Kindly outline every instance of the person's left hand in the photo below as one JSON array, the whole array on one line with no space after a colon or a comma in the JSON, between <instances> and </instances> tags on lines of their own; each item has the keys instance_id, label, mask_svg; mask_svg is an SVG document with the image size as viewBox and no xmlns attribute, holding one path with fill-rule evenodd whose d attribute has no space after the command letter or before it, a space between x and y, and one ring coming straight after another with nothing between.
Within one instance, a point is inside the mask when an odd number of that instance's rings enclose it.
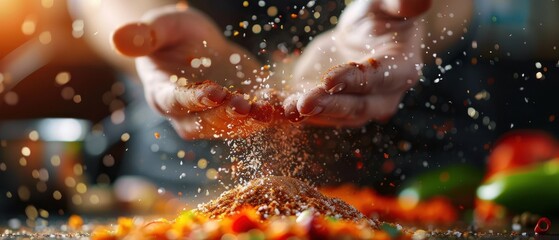
<instances>
[{"instance_id":1,"label":"person's left hand","mask_svg":"<svg viewBox=\"0 0 559 240\"><path fill-rule=\"evenodd\" d=\"M284 101L285 114L291 121L300 121L305 118L305 123L328 126L346 126L355 127L360 126L372 120L383 121L394 114L404 93L418 81L418 69L422 63L420 46L423 33L421 24L414 22L413 18L426 11L430 6L430 0L359 0L346 7L337 26L330 32L320 35L306 47L295 68L292 87L296 93Z\"/></svg>"}]
</instances>

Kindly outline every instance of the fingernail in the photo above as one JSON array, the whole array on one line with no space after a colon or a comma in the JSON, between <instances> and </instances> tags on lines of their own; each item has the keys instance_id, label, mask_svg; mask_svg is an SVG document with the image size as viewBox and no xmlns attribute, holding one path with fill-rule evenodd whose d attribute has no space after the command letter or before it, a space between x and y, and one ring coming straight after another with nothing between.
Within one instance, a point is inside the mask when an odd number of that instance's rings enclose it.
<instances>
[{"instance_id":1,"label":"fingernail","mask_svg":"<svg viewBox=\"0 0 559 240\"><path fill-rule=\"evenodd\" d=\"M244 98L242 95L233 95L230 101L226 110L227 110L230 115L235 116L240 116L238 117L244 116L248 116L250 113L252 107L250 103L246 100Z\"/></svg>"},{"instance_id":2,"label":"fingernail","mask_svg":"<svg viewBox=\"0 0 559 240\"><path fill-rule=\"evenodd\" d=\"M200 102L204 105L209 107L213 107L218 105L218 103L209 99L208 97L202 97L200 100Z\"/></svg>"},{"instance_id":3,"label":"fingernail","mask_svg":"<svg viewBox=\"0 0 559 240\"><path fill-rule=\"evenodd\" d=\"M248 116L248 113L241 113L237 111L238 109L234 107L230 106L229 105L226 109L227 114L233 117L244 117Z\"/></svg>"},{"instance_id":4,"label":"fingernail","mask_svg":"<svg viewBox=\"0 0 559 240\"><path fill-rule=\"evenodd\" d=\"M313 116L318 114L322 112L323 111L323 107L320 106L316 106L311 112L305 113L301 113L302 116Z\"/></svg>"},{"instance_id":5,"label":"fingernail","mask_svg":"<svg viewBox=\"0 0 559 240\"><path fill-rule=\"evenodd\" d=\"M286 113L286 116L285 116L289 121L294 123L299 122L305 119L304 118L304 117L298 114L297 112L294 111Z\"/></svg>"},{"instance_id":6,"label":"fingernail","mask_svg":"<svg viewBox=\"0 0 559 240\"><path fill-rule=\"evenodd\" d=\"M346 84L344 83L339 83L337 84L333 87L328 90L329 93L336 93L340 92L346 88Z\"/></svg>"}]
</instances>

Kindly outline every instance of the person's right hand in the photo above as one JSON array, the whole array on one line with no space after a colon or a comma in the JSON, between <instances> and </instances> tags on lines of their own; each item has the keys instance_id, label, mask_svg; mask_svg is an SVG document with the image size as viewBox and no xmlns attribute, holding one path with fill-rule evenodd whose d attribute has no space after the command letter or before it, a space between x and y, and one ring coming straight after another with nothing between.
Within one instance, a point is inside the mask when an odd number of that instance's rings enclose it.
<instances>
[{"instance_id":1,"label":"person's right hand","mask_svg":"<svg viewBox=\"0 0 559 240\"><path fill-rule=\"evenodd\" d=\"M383 122L395 114L403 96L419 79L418 69L422 64L422 48L423 26L417 18L430 8L431 0L355 0L345 9L336 27L318 36L305 48L294 69L292 84L294 94L285 101L285 115L294 122L305 119L305 123L323 126L338 127L360 127L371 121Z\"/></svg>"},{"instance_id":2,"label":"person's right hand","mask_svg":"<svg viewBox=\"0 0 559 240\"><path fill-rule=\"evenodd\" d=\"M136 68L144 87L147 100L154 109L169 117L180 136L186 139L197 139L241 137L263 128L272 118L274 107L267 101L260 101L241 93L250 93L251 89L241 82L248 79L254 82L258 78L267 77L257 60L240 47L225 39L216 25L204 14L190 7L174 5L153 10L145 14L141 22L133 23L122 26L114 32L112 42L117 51L127 56L136 57Z\"/></svg>"}]
</instances>

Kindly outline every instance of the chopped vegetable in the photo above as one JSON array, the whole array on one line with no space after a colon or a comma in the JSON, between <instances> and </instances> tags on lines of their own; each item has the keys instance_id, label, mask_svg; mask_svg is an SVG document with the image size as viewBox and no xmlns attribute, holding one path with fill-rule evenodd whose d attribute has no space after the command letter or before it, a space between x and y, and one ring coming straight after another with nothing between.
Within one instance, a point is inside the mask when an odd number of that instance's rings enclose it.
<instances>
[{"instance_id":1,"label":"chopped vegetable","mask_svg":"<svg viewBox=\"0 0 559 240\"><path fill-rule=\"evenodd\" d=\"M536 163L548 160L558 155L558 142L554 137L545 132L532 130L521 130L511 132L503 136L496 144L489 157L488 166L487 177L491 177L492 175L530 165Z\"/></svg>"},{"instance_id":2,"label":"chopped vegetable","mask_svg":"<svg viewBox=\"0 0 559 240\"><path fill-rule=\"evenodd\" d=\"M500 173L494 175L478 188L477 195L481 200L491 201L504 206L508 209L518 212L529 211L535 213L541 213L543 214L559 210L559 186L553 183L559 183L559 159L554 159L546 162L533 165L532 166Z\"/></svg>"}]
</instances>

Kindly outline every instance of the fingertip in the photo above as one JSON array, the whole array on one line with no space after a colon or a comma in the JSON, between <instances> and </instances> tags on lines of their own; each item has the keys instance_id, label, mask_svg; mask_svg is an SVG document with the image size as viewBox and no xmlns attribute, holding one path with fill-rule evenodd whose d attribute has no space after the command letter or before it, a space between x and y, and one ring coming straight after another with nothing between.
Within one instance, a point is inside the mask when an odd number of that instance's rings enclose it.
<instances>
[{"instance_id":1,"label":"fingertip","mask_svg":"<svg viewBox=\"0 0 559 240\"><path fill-rule=\"evenodd\" d=\"M324 108L321 104L321 99L323 99L323 96L330 95L323 87L318 87L306 93L301 96L296 103L296 107L299 114L303 116L313 116L318 114L322 112Z\"/></svg>"},{"instance_id":2,"label":"fingertip","mask_svg":"<svg viewBox=\"0 0 559 240\"><path fill-rule=\"evenodd\" d=\"M237 94L232 96L228 106L227 108L227 112L231 117L235 117L240 118L248 116L251 111L251 104L246 100L245 100L243 96L239 94Z\"/></svg>"},{"instance_id":3,"label":"fingertip","mask_svg":"<svg viewBox=\"0 0 559 240\"><path fill-rule=\"evenodd\" d=\"M297 97L295 96L290 96L285 100L283 104L284 112L284 117L291 122L295 123L304 120L304 117L300 115L298 110L297 109Z\"/></svg>"},{"instance_id":4,"label":"fingertip","mask_svg":"<svg viewBox=\"0 0 559 240\"><path fill-rule=\"evenodd\" d=\"M113 32L112 39L112 43L115 50L120 53L126 56L135 57L148 55L154 51L156 47L156 42L155 33L149 25L144 23L132 23L120 27Z\"/></svg>"},{"instance_id":5,"label":"fingertip","mask_svg":"<svg viewBox=\"0 0 559 240\"><path fill-rule=\"evenodd\" d=\"M304 116L300 115L296 108L295 108L288 110L286 108L285 113L285 118L291 122L295 123L303 121L305 118Z\"/></svg>"},{"instance_id":6,"label":"fingertip","mask_svg":"<svg viewBox=\"0 0 559 240\"><path fill-rule=\"evenodd\" d=\"M218 105L222 104L225 100L228 94L228 92L225 88L220 85L214 83L212 84L208 84L202 89L203 91L202 96L203 94L203 98L206 98L211 101L216 103Z\"/></svg>"}]
</instances>

